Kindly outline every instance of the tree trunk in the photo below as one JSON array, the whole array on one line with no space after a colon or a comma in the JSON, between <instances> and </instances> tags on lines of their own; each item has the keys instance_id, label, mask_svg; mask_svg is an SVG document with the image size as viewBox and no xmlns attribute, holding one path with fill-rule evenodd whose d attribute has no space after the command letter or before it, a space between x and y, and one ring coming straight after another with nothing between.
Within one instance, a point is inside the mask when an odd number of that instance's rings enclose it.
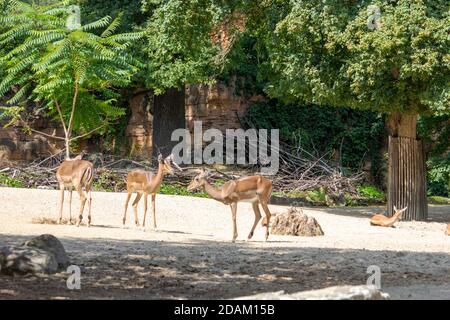
<instances>
[{"instance_id":1,"label":"tree trunk","mask_svg":"<svg viewBox=\"0 0 450 320\"><path fill-rule=\"evenodd\" d=\"M426 220L428 216L426 189L426 170L424 153L422 141L416 139L417 114L411 114L391 113L387 120L387 128L389 132L388 196L388 213L391 217L394 211L392 207L396 206L399 210L407 206L407 211L401 216L405 220Z\"/></svg>"},{"instance_id":2,"label":"tree trunk","mask_svg":"<svg viewBox=\"0 0 450 320\"><path fill-rule=\"evenodd\" d=\"M153 159L156 159L159 152L166 156L170 154L173 148L179 141L171 141L171 135L174 130L180 128L185 128L185 93L184 88L180 90L176 88L171 88L161 95L154 97L153 137Z\"/></svg>"}]
</instances>

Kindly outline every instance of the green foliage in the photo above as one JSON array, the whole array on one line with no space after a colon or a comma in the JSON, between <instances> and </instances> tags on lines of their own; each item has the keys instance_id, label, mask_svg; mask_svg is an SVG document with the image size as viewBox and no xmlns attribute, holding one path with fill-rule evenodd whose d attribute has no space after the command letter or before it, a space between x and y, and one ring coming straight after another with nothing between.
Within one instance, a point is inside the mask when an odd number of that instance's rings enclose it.
<instances>
[{"instance_id":1,"label":"green foliage","mask_svg":"<svg viewBox=\"0 0 450 320\"><path fill-rule=\"evenodd\" d=\"M432 157L427 161L428 173L428 195L442 196L446 197L450 197L450 151L444 157L436 156Z\"/></svg>"},{"instance_id":2,"label":"green foliage","mask_svg":"<svg viewBox=\"0 0 450 320\"><path fill-rule=\"evenodd\" d=\"M450 205L450 198L439 196L429 196L428 198L428 202L432 204L445 205Z\"/></svg>"},{"instance_id":3,"label":"green foliage","mask_svg":"<svg viewBox=\"0 0 450 320\"><path fill-rule=\"evenodd\" d=\"M113 171L106 170L101 172L97 172L96 177L93 183L93 190L96 191L115 192L119 192L126 189L126 184L124 180L122 175L118 173Z\"/></svg>"},{"instance_id":4,"label":"green foliage","mask_svg":"<svg viewBox=\"0 0 450 320\"><path fill-rule=\"evenodd\" d=\"M217 50L213 44L209 32L213 29L213 24L219 14L215 7L211 5L211 1L205 0L184 1L180 0L174 0L161 3L154 12L148 24L147 31L148 45L147 49L148 59L149 85L155 88L158 94L168 88L181 86L187 83L208 82L212 72L213 58Z\"/></svg>"},{"instance_id":5,"label":"green foliage","mask_svg":"<svg viewBox=\"0 0 450 320\"><path fill-rule=\"evenodd\" d=\"M140 38L143 33L130 33L114 34L119 25L120 16L112 21L108 16L72 30L66 28L67 8L58 7L61 3L50 6L32 5L17 1L9 10L8 14L0 16L0 22L3 26L0 36L0 43L15 47L0 59L0 65L6 75L0 83L0 97L13 92L13 96L6 103L17 104L27 99L33 100L52 116L59 119L55 106L60 105L64 122L68 123L72 109L78 109L74 115L73 130L79 133L88 132L123 115L125 111L114 104L119 96L116 88L125 86L130 83L131 76L137 72L139 63L126 50L130 43ZM88 30L106 28L99 36Z\"/></svg>"},{"instance_id":6,"label":"green foliage","mask_svg":"<svg viewBox=\"0 0 450 320\"><path fill-rule=\"evenodd\" d=\"M269 23L261 26L260 32L266 36L260 38L267 53L267 59L264 63L265 77L268 81L267 91L271 96L283 98L288 101L305 101L313 103L368 109L385 112L397 111L421 113L431 111L439 114L450 113L450 78L449 33L450 27L448 23L449 13L447 1L417 1L401 0L393 2L383 1L358 1L358 3L337 1L291 1L286 15L274 25ZM371 31L367 26L368 14L368 7L371 3L378 5L381 10L381 27Z\"/></svg>"},{"instance_id":7,"label":"green foliage","mask_svg":"<svg viewBox=\"0 0 450 320\"><path fill-rule=\"evenodd\" d=\"M0 186L10 187L17 188L23 188L24 186L24 184L20 179L14 178L9 175L4 173L0 173Z\"/></svg>"},{"instance_id":8,"label":"green foliage","mask_svg":"<svg viewBox=\"0 0 450 320\"><path fill-rule=\"evenodd\" d=\"M280 132L280 139L295 147L298 147L318 157L328 154L328 159L332 159L334 151L341 151L341 165L356 170L360 169L365 157L371 159L375 171L380 164L379 150L384 130L383 120L378 114L368 111L345 108L322 107L313 105L303 105L291 104L285 105L275 100L258 103L250 107L242 121L248 126L267 129L278 128Z\"/></svg>"},{"instance_id":9,"label":"green foliage","mask_svg":"<svg viewBox=\"0 0 450 320\"><path fill-rule=\"evenodd\" d=\"M377 187L376 186L368 185L358 186L357 190L362 196L367 198L373 200L385 201L385 196L383 192L379 191Z\"/></svg>"},{"instance_id":10,"label":"green foliage","mask_svg":"<svg viewBox=\"0 0 450 320\"><path fill-rule=\"evenodd\" d=\"M174 184L162 183L160 189L159 193L169 195L175 195L190 196L201 197L205 198L209 197L207 193L203 191L190 192L184 187L177 184Z\"/></svg>"}]
</instances>

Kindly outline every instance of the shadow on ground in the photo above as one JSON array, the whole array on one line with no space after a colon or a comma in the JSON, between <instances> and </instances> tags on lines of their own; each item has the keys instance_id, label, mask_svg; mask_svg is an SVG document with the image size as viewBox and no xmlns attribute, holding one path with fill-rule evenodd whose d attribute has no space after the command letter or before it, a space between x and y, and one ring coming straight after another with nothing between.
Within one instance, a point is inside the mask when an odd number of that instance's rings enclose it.
<instances>
[{"instance_id":1,"label":"shadow on ground","mask_svg":"<svg viewBox=\"0 0 450 320\"><path fill-rule=\"evenodd\" d=\"M179 299L224 299L264 292L284 290L289 293L337 285L352 284L356 285L365 284L368 276L366 272L369 265L379 265L382 273L382 285L391 287L415 284L450 284L450 255L443 253L427 253L311 248L294 248L278 247L272 242L267 248L255 247L247 243L227 243L215 241L196 241L185 243L139 240L95 239L61 238L73 264L78 265L82 269L81 290L68 290L66 284L68 275L64 272L47 276L39 276L13 277L0 275L0 299ZM0 245L17 244L30 238L14 235L0 235Z\"/></svg>"}]
</instances>

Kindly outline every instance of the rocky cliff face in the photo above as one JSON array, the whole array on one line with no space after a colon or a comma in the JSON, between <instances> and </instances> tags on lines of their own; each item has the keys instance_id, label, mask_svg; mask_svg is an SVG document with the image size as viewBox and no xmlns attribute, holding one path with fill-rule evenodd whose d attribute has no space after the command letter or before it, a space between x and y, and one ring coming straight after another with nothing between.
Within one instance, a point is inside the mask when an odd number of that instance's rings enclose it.
<instances>
[{"instance_id":1,"label":"rocky cliff face","mask_svg":"<svg viewBox=\"0 0 450 320\"><path fill-rule=\"evenodd\" d=\"M186 86L185 111L186 127L193 133L194 121L201 121L203 129L215 128L225 132L225 129L234 129L242 127L239 120L245 113L249 105L254 101L259 99L259 97L253 97L248 99L236 93L235 85L235 81L230 81L231 85L219 82L211 86L199 84ZM152 147L152 138L153 106L151 94L148 92L134 95L130 101L130 105L131 115L128 122L127 131L127 136L130 148L130 154L137 156L142 156L151 155Z\"/></svg>"},{"instance_id":2,"label":"rocky cliff face","mask_svg":"<svg viewBox=\"0 0 450 320\"><path fill-rule=\"evenodd\" d=\"M236 93L235 79L228 84L219 82L213 85L186 85L185 110L186 128L193 132L194 121L202 121L203 131L213 127L220 130L241 128L239 117L243 116L251 102L259 97L248 99ZM134 156L150 157L152 153L153 129L153 96L150 90L137 90L129 100L129 116L126 131L128 146L127 150L122 150L124 154L130 154ZM32 160L55 152L64 146L58 141L52 140L37 134L28 135L19 127L3 128L0 122L0 160ZM44 119L37 119L34 124L34 128L51 135L63 136L62 129L56 127ZM86 141L79 141L81 150Z\"/></svg>"}]
</instances>

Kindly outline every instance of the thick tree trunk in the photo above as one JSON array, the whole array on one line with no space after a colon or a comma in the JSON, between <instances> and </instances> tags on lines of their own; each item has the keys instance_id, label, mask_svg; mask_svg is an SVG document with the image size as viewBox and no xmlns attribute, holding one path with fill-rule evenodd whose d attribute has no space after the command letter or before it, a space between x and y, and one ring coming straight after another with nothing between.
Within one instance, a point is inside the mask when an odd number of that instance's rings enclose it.
<instances>
[{"instance_id":1,"label":"thick tree trunk","mask_svg":"<svg viewBox=\"0 0 450 320\"><path fill-rule=\"evenodd\" d=\"M175 88L171 88L161 95L154 97L153 137L153 159L155 159L160 151L165 156L170 154L173 148L179 141L171 141L171 135L174 130L180 128L185 128L185 94L184 89L180 90Z\"/></svg>"},{"instance_id":2,"label":"thick tree trunk","mask_svg":"<svg viewBox=\"0 0 450 320\"><path fill-rule=\"evenodd\" d=\"M428 215L426 191L426 176L424 151L422 141L416 139L417 114L411 114L391 113L387 120L387 126L389 133L388 197L388 214L392 216L394 205L399 209L408 206L407 211L401 216L405 220L426 220Z\"/></svg>"}]
</instances>

